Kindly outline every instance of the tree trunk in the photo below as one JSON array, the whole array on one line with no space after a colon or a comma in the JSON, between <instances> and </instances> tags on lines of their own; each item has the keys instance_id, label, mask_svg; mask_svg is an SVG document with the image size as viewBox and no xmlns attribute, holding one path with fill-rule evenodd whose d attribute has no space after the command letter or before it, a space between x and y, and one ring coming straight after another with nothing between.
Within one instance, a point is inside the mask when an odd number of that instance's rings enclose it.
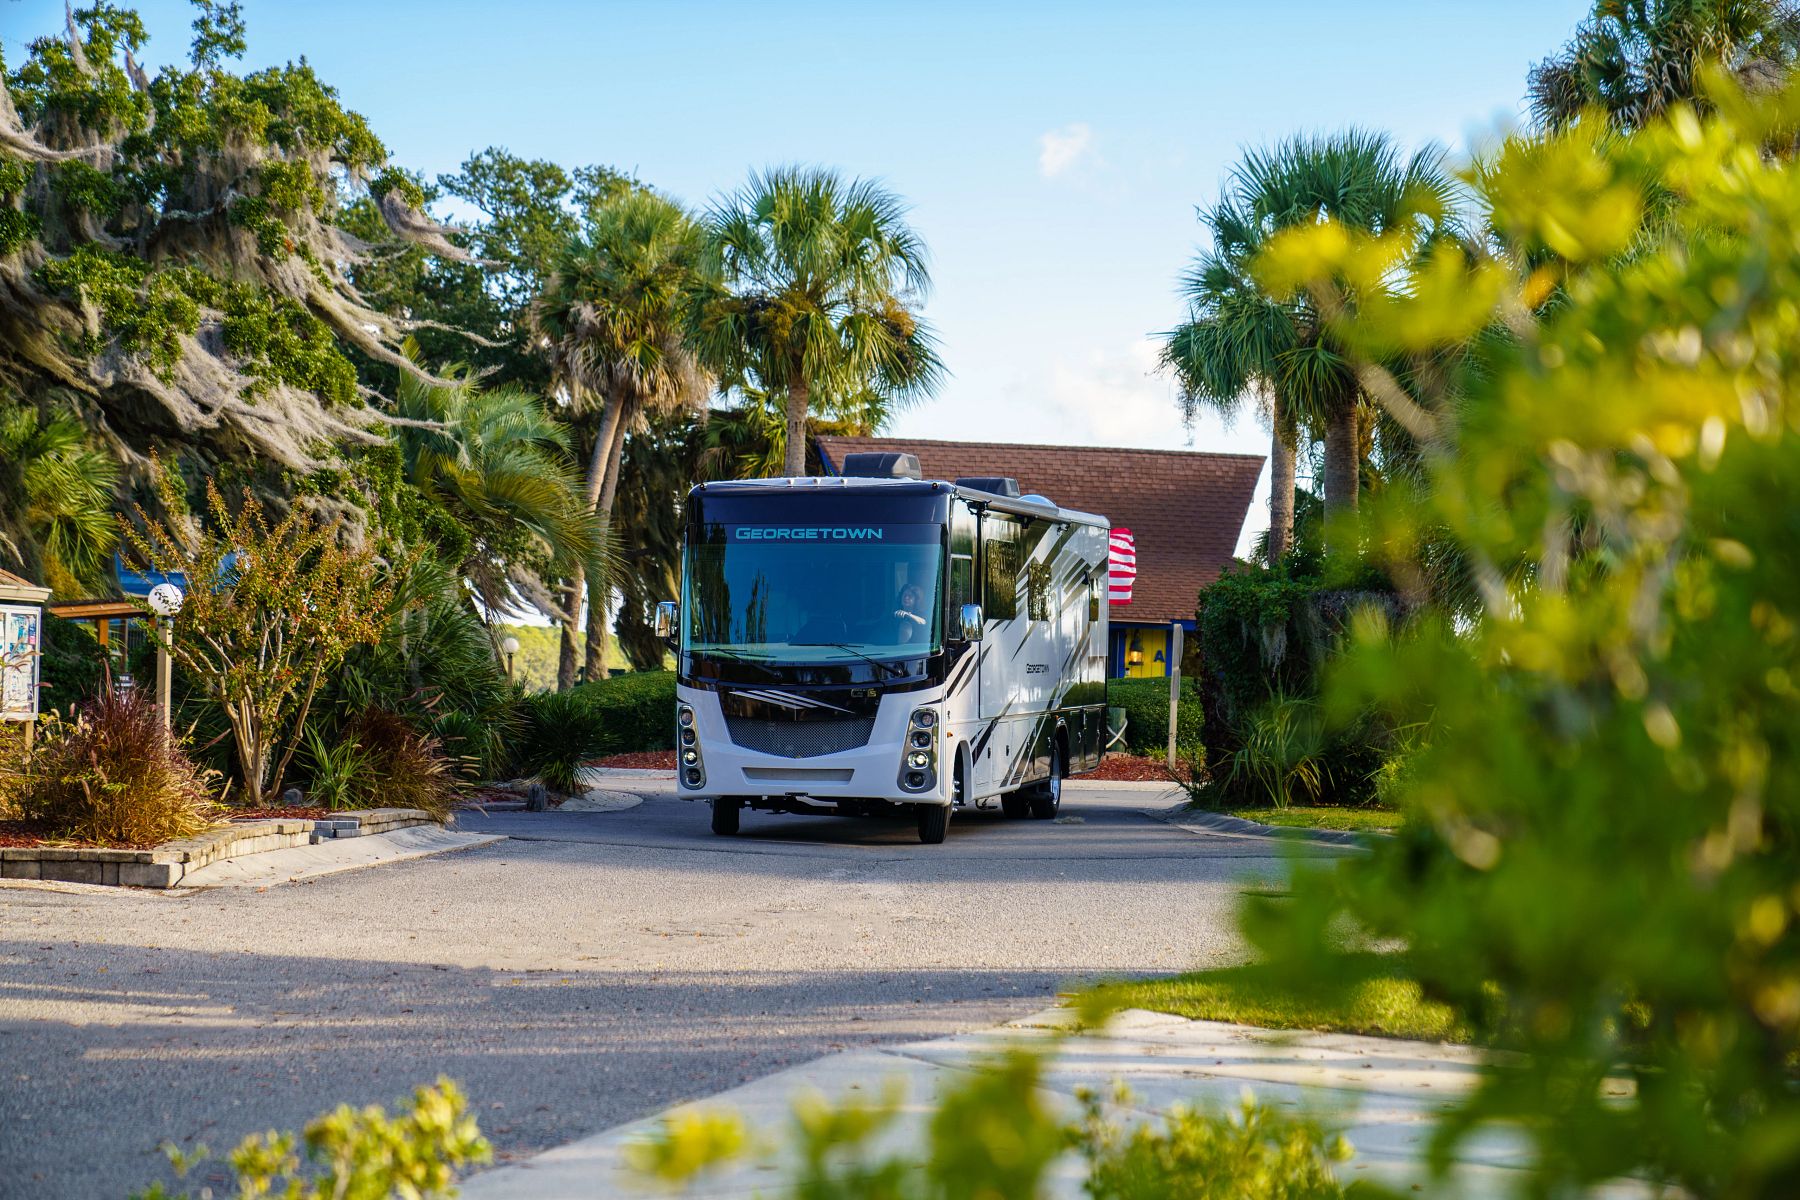
<instances>
[{"instance_id":1,"label":"tree trunk","mask_svg":"<svg viewBox=\"0 0 1800 1200\"><path fill-rule=\"evenodd\" d=\"M785 450L784 474L790 477L800 477L806 475L806 421L810 387L803 381L791 385L788 390L786 411Z\"/></svg>"},{"instance_id":2,"label":"tree trunk","mask_svg":"<svg viewBox=\"0 0 1800 1200\"><path fill-rule=\"evenodd\" d=\"M581 569L578 564L563 597L565 611L560 623L560 634L557 677L557 690L565 691L574 686L578 657L576 646L576 632L579 627L580 600L583 578Z\"/></svg>"},{"instance_id":3,"label":"tree trunk","mask_svg":"<svg viewBox=\"0 0 1800 1200\"><path fill-rule=\"evenodd\" d=\"M610 629L607 617L611 590L603 579L589 583L586 625L585 666L587 680L607 678L606 653L610 638ZM625 422L616 420L610 433L611 442L602 470L602 485L597 499L596 510L603 529L608 529L622 465L622 448L625 435Z\"/></svg>"},{"instance_id":4,"label":"tree trunk","mask_svg":"<svg viewBox=\"0 0 1800 1200\"><path fill-rule=\"evenodd\" d=\"M574 686L578 662L584 658L583 652L577 649L578 632L582 627L582 598L586 581L584 564L575 563L570 573L559 640L557 689L566 690ZM590 511L595 509L604 490L608 453L620 424L621 405L616 399L606 405L590 454L586 474L585 503ZM591 646L586 651L589 678L594 677L591 667L593 652Z\"/></svg>"},{"instance_id":5,"label":"tree trunk","mask_svg":"<svg viewBox=\"0 0 1800 1200\"><path fill-rule=\"evenodd\" d=\"M1295 504L1295 456L1294 431L1290 428L1284 409L1278 403L1273 414L1270 459L1271 484L1270 499L1270 526L1268 540L1268 559L1270 567L1279 564L1292 548Z\"/></svg>"},{"instance_id":6,"label":"tree trunk","mask_svg":"<svg viewBox=\"0 0 1800 1200\"><path fill-rule=\"evenodd\" d=\"M1343 523L1348 521L1358 507L1360 449L1357 406L1353 403L1339 403L1330 411L1326 433L1324 476L1324 504L1327 549L1334 550L1346 548L1334 544L1334 537L1343 537Z\"/></svg>"}]
</instances>

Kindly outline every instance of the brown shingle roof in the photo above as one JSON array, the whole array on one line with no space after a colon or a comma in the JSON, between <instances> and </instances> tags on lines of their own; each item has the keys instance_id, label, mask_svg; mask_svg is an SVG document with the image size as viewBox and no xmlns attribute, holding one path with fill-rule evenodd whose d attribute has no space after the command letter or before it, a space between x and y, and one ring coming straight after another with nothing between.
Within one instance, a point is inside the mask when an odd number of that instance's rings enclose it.
<instances>
[{"instance_id":1,"label":"brown shingle roof","mask_svg":"<svg viewBox=\"0 0 1800 1200\"><path fill-rule=\"evenodd\" d=\"M834 470L848 453L879 451L916 454L926 478L949 479L995 474L1017 478L1023 493L1041 493L1065 507L1107 516L1114 527L1131 528L1136 541L1138 573L1132 602L1111 606L1113 621L1158 622L1193 619L1197 590L1214 579L1232 557L1265 459L1261 456L1177 451L825 436L817 440Z\"/></svg>"}]
</instances>

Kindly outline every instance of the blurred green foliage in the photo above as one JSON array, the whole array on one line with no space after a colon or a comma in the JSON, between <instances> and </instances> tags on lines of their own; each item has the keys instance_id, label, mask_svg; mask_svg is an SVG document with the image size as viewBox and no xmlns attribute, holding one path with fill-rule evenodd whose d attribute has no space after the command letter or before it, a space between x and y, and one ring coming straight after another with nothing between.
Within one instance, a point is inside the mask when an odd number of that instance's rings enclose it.
<instances>
[{"instance_id":1,"label":"blurred green foliage","mask_svg":"<svg viewBox=\"0 0 1800 1200\"><path fill-rule=\"evenodd\" d=\"M1684 107L1628 136L1588 119L1565 131L1511 139L1468 174L1492 218L1488 237L1418 262L1393 243L1322 224L1285 235L1258 265L1268 287L1306 289L1334 320L1376 397L1421 440L1425 470L1364 513L1368 552L1406 589L1429 598L1434 576L1419 547L1453 545L1480 603L1459 614L1426 611L1398 632L1376 611L1353 615L1349 647L1324 692L1328 717L1347 721L1371 710L1395 726L1430 725L1431 737L1388 786L1410 813L1400 836L1367 854L1296 874L1292 899L1253 899L1243 924L1278 973L1309 981L1342 965L1342 930L1405 943L1412 974L1484 1042L1527 1053L1497 1058L1482 1087L1444 1115L1432 1150L1439 1163L1477 1126L1516 1122L1535 1146L1530 1195L1569 1195L1630 1172L1707 1197L1800 1195L1800 823L1800 553L1800 170L1783 154L1800 122L1800 88L1749 99L1715 79L1706 119ZM1472 343L1476 347L1439 388L1402 389L1384 364Z\"/></svg>"},{"instance_id":2,"label":"blurred green foliage","mask_svg":"<svg viewBox=\"0 0 1800 1200\"><path fill-rule=\"evenodd\" d=\"M852 1096L833 1102L816 1093L798 1099L786 1140L781 1194L805 1200L1025 1200L1050 1195L1053 1174L1070 1156L1079 1159L1087 1176L1086 1193L1095 1200L1141 1200L1171 1196L1211 1200L1334 1200L1347 1194L1335 1178L1332 1165L1351 1156L1350 1144L1313 1121L1277 1112L1246 1095L1236 1111L1176 1108L1160 1124L1120 1123L1131 1111L1132 1097L1123 1090L1105 1098L1083 1093L1081 1118L1072 1124L1058 1115L1041 1085L1049 1059L1041 1050L1017 1048L977 1065L925 1107L922 1135L912 1151L894 1149L907 1141L906 1116L917 1109L893 1083L872 1099ZM694 1109L668 1117L654 1135L630 1148L630 1163L645 1180L676 1187L700 1182L708 1172L740 1164L777 1143L748 1129L730 1111Z\"/></svg>"},{"instance_id":3,"label":"blurred green foliage","mask_svg":"<svg viewBox=\"0 0 1800 1200\"><path fill-rule=\"evenodd\" d=\"M290 1200L387 1200L390 1196L418 1200L454 1196L456 1170L491 1161L491 1150L456 1083L441 1076L435 1085L418 1087L408 1105L392 1115L375 1104L356 1110L345 1104L309 1123L301 1135L273 1130L245 1138L226 1158L238 1197L278 1196ZM212 1157L204 1145L187 1154L166 1143L164 1149L178 1178ZM159 1182L133 1195L133 1200L190 1200L188 1191L172 1192ZM210 1197L213 1189L203 1187L198 1196Z\"/></svg>"}]
</instances>

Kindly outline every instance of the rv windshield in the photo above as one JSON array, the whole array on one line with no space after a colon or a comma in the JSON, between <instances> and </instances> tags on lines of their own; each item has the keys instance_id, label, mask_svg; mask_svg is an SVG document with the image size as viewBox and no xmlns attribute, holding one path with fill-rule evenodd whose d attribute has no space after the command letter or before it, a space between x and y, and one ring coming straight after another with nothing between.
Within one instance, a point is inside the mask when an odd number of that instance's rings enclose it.
<instances>
[{"instance_id":1,"label":"rv windshield","mask_svg":"<svg viewBox=\"0 0 1800 1200\"><path fill-rule=\"evenodd\" d=\"M689 652L759 661L814 664L861 659L891 659L926 655L941 647L942 526L937 524L795 525L710 524L697 531L686 560L683 638Z\"/></svg>"}]
</instances>

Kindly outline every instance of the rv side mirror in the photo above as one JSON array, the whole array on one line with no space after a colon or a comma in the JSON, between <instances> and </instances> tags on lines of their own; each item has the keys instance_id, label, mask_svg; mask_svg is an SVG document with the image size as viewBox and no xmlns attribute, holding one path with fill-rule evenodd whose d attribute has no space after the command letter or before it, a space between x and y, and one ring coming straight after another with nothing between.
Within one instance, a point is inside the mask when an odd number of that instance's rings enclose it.
<instances>
[{"instance_id":1,"label":"rv side mirror","mask_svg":"<svg viewBox=\"0 0 1800 1200\"><path fill-rule=\"evenodd\" d=\"M679 627L679 604L674 601L658 602L655 613L654 630L656 637L666 640L676 639Z\"/></svg>"},{"instance_id":2,"label":"rv side mirror","mask_svg":"<svg viewBox=\"0 0 1800 1200\"><path fill-rule=\"evenodd\" d=\"M962 605L960 616L961 637L968 641L980 641L983 635L984 615L980 605L971 603Z\"/></svg>"}]
</instances>

